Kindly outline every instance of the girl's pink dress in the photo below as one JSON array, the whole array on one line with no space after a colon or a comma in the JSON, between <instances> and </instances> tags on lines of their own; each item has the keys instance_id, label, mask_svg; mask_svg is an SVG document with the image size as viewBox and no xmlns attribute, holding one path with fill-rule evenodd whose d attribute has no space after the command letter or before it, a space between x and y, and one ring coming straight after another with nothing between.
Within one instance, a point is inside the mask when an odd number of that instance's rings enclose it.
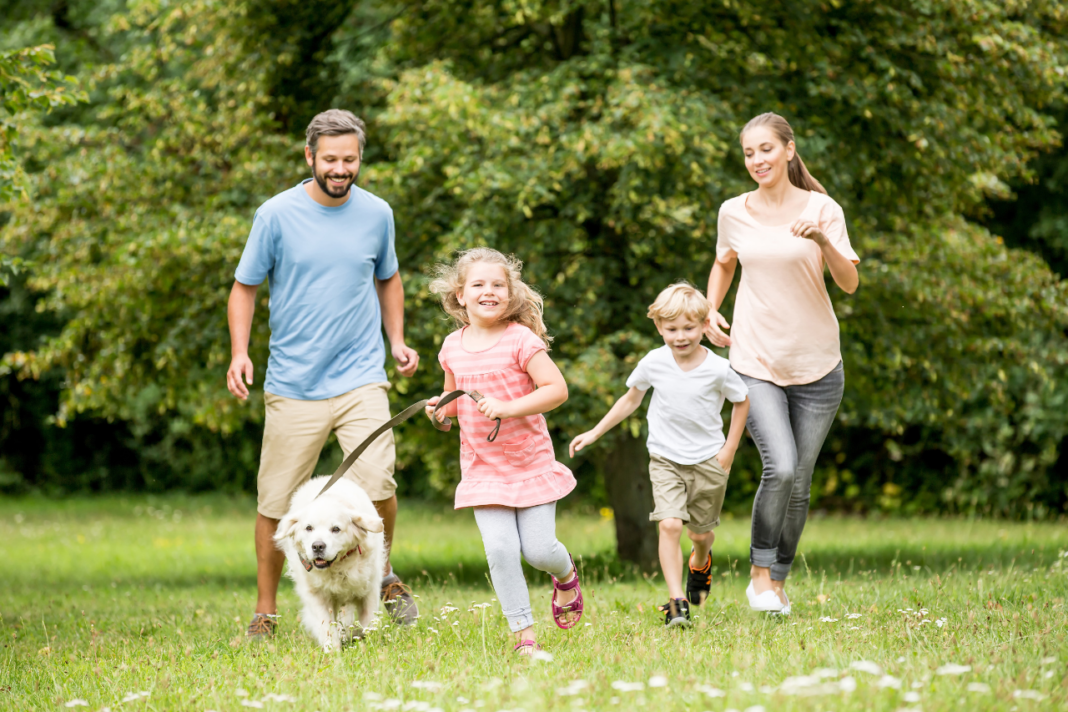
<instances>
[{"instance_id":1,"label":"girl's pink dress","mask_svg":"<svg viewBox=\"0 0 1068 712\"><path fill-rule=\"evenodd\" d=\"M457 399L461 447L461 481L456 490L455 508L491 505L525 508L559 500L574 489L576 482L570 470L556 460L553 447L543 415L504 419L494 443L485 440L497 423L478 412L476 401L468 397ZM532 357L547 347L528 327L511 322L498 343L489 349L473 353L466 351L461 344L462 328L446 337L438 356L442 369L454 375L457 389L469 391L477 390L483 395L505 401L515 400L534 391L534 382L524 369Z\"/></svg>"}]
</instances>

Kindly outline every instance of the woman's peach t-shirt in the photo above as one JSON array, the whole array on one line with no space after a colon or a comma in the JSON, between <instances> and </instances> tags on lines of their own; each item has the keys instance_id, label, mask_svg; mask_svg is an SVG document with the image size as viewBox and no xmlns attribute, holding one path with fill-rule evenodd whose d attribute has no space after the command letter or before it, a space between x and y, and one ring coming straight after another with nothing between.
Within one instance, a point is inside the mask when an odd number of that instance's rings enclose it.
<instances>
[{"instance_id":1,"label":"woman's peach t-shirt","mask_svg":"<svg viewBox=\"0 0 1068 712\"><path fill-rule=\"evenodd\" d=\"M736 256L743 268L732 321L729 357L731 365L738 373L784 386L812 383L828 374L841 361L839 327L825 284L823 255L814 241L791 235L790 223L772 227L758 223L746 208L747 193L724 202L720 208L718 218L717 260L724 261ZM837 251L855 263L860 262L849 241L843 210L833 199L823 193L811 192L809 202L798 218L815 222Z\"/></svg>"}]
</instances>

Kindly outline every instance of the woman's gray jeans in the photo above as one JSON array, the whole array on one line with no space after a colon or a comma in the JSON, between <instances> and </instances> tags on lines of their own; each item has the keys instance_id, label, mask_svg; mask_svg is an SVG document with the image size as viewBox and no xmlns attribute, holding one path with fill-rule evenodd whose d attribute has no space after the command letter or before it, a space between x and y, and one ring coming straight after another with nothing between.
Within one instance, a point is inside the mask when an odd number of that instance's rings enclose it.
<instances>
[{"instance_id":1,"label":"woman's gray jeans","mask_svg":"<svg viewBox=\"0 0 1068 712\"><path fill-rule=\"evenodd\" d=\"M751 544L751 565L770 568L771 578L780 581L785 580L790 571L807 518L814 465L836 415L844 391L844 370L841 361L829 374L810 384L781 387L770 382L739 374L749 389L750 409L746 425L760 453L763 466L762 478L753 505Z\"/></svg>"}]
</instances>

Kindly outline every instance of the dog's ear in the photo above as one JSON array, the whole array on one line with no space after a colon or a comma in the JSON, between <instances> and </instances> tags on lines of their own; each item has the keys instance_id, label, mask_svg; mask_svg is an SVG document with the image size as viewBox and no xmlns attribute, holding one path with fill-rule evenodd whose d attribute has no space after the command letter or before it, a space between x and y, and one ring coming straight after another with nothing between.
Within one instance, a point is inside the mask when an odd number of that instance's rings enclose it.
<instances>
[{"instance_id":1,"label":"dog's ear","mask_svg":"<svg viewBox=\"0 0 1068 712\"><path fill-rule=\"evenodd\" d=\"M298 524L298 518L295 516L287 516L280 521L273 539L279 543L286 538L292 536Z\"/></svg>"},{"instance_id":2,"label":"dog's ear","mask_svg":"<svg viewBox=\"0 0 1068 712\"><path fill-rule=\"evenodd\" d=\"M354 514L352 518L352 523L356 529L364 533L381 533L384 529L384 524L382 519L376 516L368 518L358 514Z\"/></svg>"}]
</instances>

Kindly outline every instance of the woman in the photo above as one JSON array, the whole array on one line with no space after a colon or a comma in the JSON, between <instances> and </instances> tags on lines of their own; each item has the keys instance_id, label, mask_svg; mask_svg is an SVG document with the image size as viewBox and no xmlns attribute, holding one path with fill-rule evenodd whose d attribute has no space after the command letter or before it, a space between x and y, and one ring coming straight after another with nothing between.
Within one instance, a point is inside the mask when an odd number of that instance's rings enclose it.
<instances>
[{"instance_id":1,"label":"woman","mask_svg":"<svg viewBox=\"0 0 1068 712\"><path fill-rule=\"evenodd\" d=\"M707 295L713 309L707 334L715 346L730 346L730 363L747 385L752 406L746 423L762 457L763 475L753 504L750 584L746 591L752 610L789 614L790 604L784 588L807 517L813 467L840 404L844 386L838 324L825 286L824 265L840 288L852 294L858 286L857 257L849 242L843 211L809 173L797 152L791 127L783 117L768 112L752 119L740 132L746 167L758 188L722 203L718 219L717 258L710 275ZM731 328L718 311L740 262L744 268L735 304L734 327L729 337L721 328Z\"/></svg>"}]
</instances>

